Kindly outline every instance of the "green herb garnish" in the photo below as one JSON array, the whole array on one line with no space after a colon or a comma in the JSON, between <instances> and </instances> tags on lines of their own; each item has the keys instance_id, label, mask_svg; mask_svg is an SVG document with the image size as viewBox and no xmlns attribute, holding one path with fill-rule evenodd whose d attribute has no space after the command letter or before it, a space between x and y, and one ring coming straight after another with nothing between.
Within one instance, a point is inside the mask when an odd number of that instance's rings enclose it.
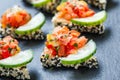
<instances>
[{"instance_id":1,"label":"green herb garnish","mask_svg":"<svg viewBox=\"0 0 120 80\"><path fill-rule=\"evenodd\" d=\"M10 41L10 42L14 42L14 39L13 39L11 40Z\"/></svg>"},{"instance_id":2,"label":"green herb garnish","mask_svg":"<svg viewBox=\"0 0 120 80\"><path fill-rule=\"evenodd\" d=\"M75 42L73 46L78 47L78 44L76 43Z\"/></svg>"},{"instance_id":3,"label":"green herb garnish","mask_svg":"<svg viewBox=\"0 0 120 80\"><path fill-rule=\"evenodd\" d=\"M46 58L48 59L49 58L49 54L46 54L45 57Z\"/></svg>"},{"instance_id":4,"label":"green herb garnish","mask_svg":"<svg viewBox=\"0 0 120 80\"><path fill-rule=\"evenodd\" d=\"M57 52L58 52L58 51L60 47L61 46L58 46L55 48Z\"/></svg>"},{"instance_id":5,"label":"green herb garnish","mask_svg":"<svg viewBox=\"0 0 120 80\"><path fill-rule=\"evenodd\" d=\"M12 48L8 48L9 52L13 49Z\"/></svg>"},{"instance_id":6,"label":"green herb garnish","mask_svg":"<svg viewBox=\"0 0 120 80\"><path fill-rule=\"evenodd\" d=\"M51 42L55 40L50 39L49 41Z\"/></svg>"}]
</instances>

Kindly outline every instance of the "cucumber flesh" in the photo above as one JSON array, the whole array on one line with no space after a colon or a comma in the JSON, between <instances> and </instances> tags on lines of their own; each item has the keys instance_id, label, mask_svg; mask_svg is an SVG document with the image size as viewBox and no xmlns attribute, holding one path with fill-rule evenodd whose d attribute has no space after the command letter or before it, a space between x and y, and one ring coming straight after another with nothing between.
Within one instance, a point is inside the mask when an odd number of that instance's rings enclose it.
<instances>
[{"instance_id":1,"label":"cucumber flesh","mask_svg":"<svg viewBox=\"0 0 120 80\"><path fill-rule=\"evenodd\" d=\"M61 58L61 63L65 65L78 64L84 62L93 56L96 52L96 45L94 41L92 40L90 40L84 47L77 51L79 52L76 54L70 54L69 56Z\"/></svg>"},{"instance_id":2,"label":"cucumber flesh","mask_svg":"<svg viewBox=\"0 0 120 80\"><path fill-rule=\"evenodd\" d=\"M31 19L27 24L21 26L15 30L15 33L18 34L22 35L29 34L32 32L37 30L41 28L45 22L45 18L43 14L41 13L39 13Z\"/></svg>"},{"instance_id":3,"label":"cucumber flesh","mask_svg":"<svg viewBox=\"0 0 120 80\"><path fill-rule=\"evenodd\" d=\"M107 18L107 14L106 11L101 11L99 12L94 15L90 17L84 18L75 18L71 20L71 22L76 24L84 26L89 26L87 27L92 26L102 24L106 19Z\"/></svg>"},{"instance_id":4,"label":"cucumber flesh","mask_svg":"<svg viewBox=\"0 0 120 80\"><path fill-rule=\"evenodd\" d=\"M39 7L38 8L43 6L44 5L45 5L49 2L51 2L51 0L34 0L30 3L35 7Z\"/></svg>"},{"instance_id":5,"label":"cucumber flesh","mask_svg":"<svg viewBox=\"0 0 120 80\"><path fill-rule=\"evenodd\" d=\"M33 53L32 50L24 50L26 51L21 51L21 52L13 56L9 57L5 59L0 60L0 66L3 67L10 68L23 66L27 64L32 61L33 57Z\"/></svg>"}]
</instances>

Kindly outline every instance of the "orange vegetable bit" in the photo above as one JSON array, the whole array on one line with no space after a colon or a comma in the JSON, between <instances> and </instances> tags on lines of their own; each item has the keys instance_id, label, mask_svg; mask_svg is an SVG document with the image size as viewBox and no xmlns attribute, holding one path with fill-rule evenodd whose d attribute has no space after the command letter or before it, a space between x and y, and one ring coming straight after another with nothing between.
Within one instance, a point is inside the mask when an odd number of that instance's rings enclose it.
<instances>
[{"instance_id":1,"label":"orange vegetable bit","mask_svg":"<svg viewBox=\"0 0 120 80\"><path fill-rule=\"evenodd\" d=\"M15 43L18 44L18 41L14 39L10 36L7 36L3 38L3 41L6 42L11 42L9 41L14 40Z\"/></svg>"},{"instance_id":2,"label":"orange vegetable bit","mask_svg":"<svg viewBox=\"0 0 120 80\"><path fill-rule=\"evenodd\" d=\"M9 45L9 47L13 49L16 48L17 44L16 44L13 42L12 41Z\"/></svg>"},{"instance_id":3,"label":"orange vegetable bit","mask_svg":"<svg viewBox=\"0 0 120 80\"><path fill-rule=\"evenodd\" d=\"M80 36L80 32L73 30L71 30L70 33L70 35L76 38Z\"/></svg>"},{"instance_id":4,"label":"orange vegetable bit","mask_svg":"<svg viewBox=\"0 0 120 80\"><path fill-rule=\"evenodd\" d=\"M7 36L1 40L0 41L0 47L1 45L0 50L0 59L2 59L6 58L10 56L12 56L16 54L20 51L20 49L18 45L18 41L17 40L12 38L13 37Z\"/></svg>"},{"instance_id":5,"label":"orange vegetable bit","mask_svg":"<svg viewBox=\"0 0 120 80\"><path fill-rule=\"evenodd\" d=\"M66 14L62 17L65 17L63 18L69 21L71 20L72 16L70 14Z\"/></svg>"},{"instance_id":6,"label":"orange vegetable bit","mask_svg":"<svg viewBox=\"0 0 120 80\"><path fill-rule=\"evenodd\" d=\"M64 18L64 19L69 21L74 18L83 18L92 16L96 13L94 11L89 8L87 3L85 1L81 1L73 0L72 2L68 1L69 2L65 2L59 5L58 9L59 13L58 14L58 18Z\"/></svg>"},{"instance_id":7,"label":"orange vegetable bit","mask_svg":"<svg viewBox=\"0 0 120 80\"><path fill-rule=\"evenodd\" d=\"M65 26L61 27L59 27L54 30L58 29L56 32L55 30L55 34L59 35L64 34L68 34L69 33L69 29Z\"/></svg>"},{"instance_id":8,"label":"orange vegetable bit","mask_svg":"<svg viewBox=\"0 0 120 80\"><path fill-rule=\"evenodd\" d=\"M77 41L78 45L78 48L81 48L87 43L88 39L86 38L84 37L86 36L84 36L80 37Z\"/></svg>"},{"instance_id":9,"label":"orange vegetable bit","mask_svg":"<svg viewBox=\"0 0 120 80\"><path fill-rule=\"evenodd\" d=\"M78 2L78 5L80 5L88 7L88 4L84 1L82 0Z\"/></svg>"},{"instance_id":10,"label":"orange vegetable bit","mask_svg":"<svg viewBox=\"0 0 120 80\"><path fill-rule=\"evenodd\" d=\"M60 47L58 51L58 55L59 57L63 57L67 56L65 50L65 46L64 45L60 45Z\"/></svg>"},{"instance_id":11,"label":"orange vegetable bit","mask_svg":"<svg viewBox=\"0 0 120 80\"><path fill-rule=\"evenodd\" d=\"M51 42L52 44L52 42L48 40L48 41L45 42L47 49L46 51L45 49L45 52L50 54L50 56L54 56L53 57L57 55L60 57L65 57L69 55L70 54L78 53L76 52L81 48L87 43L87 39L83 36L79 38L78 38L80 35L81 34L77 31L73 30L69 30L68 27L64 26L62 27L56 27L53 32L53 34L49 34L55 37L54 39L52 38L55 44L56 44L58 45L53 45L49 43ZM51 38L50 36L49 38Z\"/></svg>"},{"instance_id":12,"label":"orange vegetable bit","mask_svg":"<svg viewBox=\"0 0 120 80\"><path fill-rule=\"evenodd\" d=\"M76 54L78 52L74 49L72 49L68 51L67 54L67 55L72 54Z\"/></svg>"},{"instance_id":13,"label":"orange vegetable bit","mask_svg":"<svg viewBox=\"0 0 120 80\"><path fill-rule=\"evenodd\" d=\"M27 23L31 18L30 14L25 10L17 6L18 7L14 6L13 8L9 9L6 11L5 12L2 16L1 20L0 20L3 28L6 28L9 24L9 28L10 27L16 28Z\"/></svg>"},{"instance_id":14,"label":"orange vegetable bit","mask_svg":"<svg viewBox=\"0 0 120 80\"><path fill-rule=\"evenodd\" d=\"M96 13L94 11L90 9L90 10L85 13L86 17L92 16Z\"/></svg>"}]
</instances>

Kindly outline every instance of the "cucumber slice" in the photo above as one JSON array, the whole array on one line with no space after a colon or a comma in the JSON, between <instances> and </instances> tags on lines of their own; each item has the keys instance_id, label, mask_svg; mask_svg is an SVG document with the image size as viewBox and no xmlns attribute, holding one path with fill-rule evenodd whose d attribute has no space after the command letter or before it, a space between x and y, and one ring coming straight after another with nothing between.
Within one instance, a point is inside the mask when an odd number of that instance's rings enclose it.
<instances>
[{"instance_id":1,"label":"cucumber slice","mask_svg":"<svg viewBox=\"0 0 120 80\"><path fill-rule=\"evenodd\" d=\"M84 62L93 56L96 52L96 45L94 41L92 40L90 40L84 47L79 50L77 54L72 54L66 57L61 58L61 63L65 65L78 64Z\"/></svg>"},{"instance_id":2,"label":"cucumber slice","mask_svg":"<svg viewBox=\"0 0 120 80\"><path fill-rule=\"evenodd\" d=\"M89 26L87 27L91 26L98 25L102 23L106 20L107 16L107 15L106 11L102 11L100 12L99 12L94 15L90 17L84 18L75 18L71 20L71 22L76 24L84 26Z\"/></svg>"},{"instance_id":3,"label":"cucumber slice","mask_svg":"<svg viewBox=\"0 0 120 80\"><path fill-rule=\"evenodd\" d=\"M67 0L61 0L61 3L69 1Z\"/></svg>"},{"instance_id":4,"label":"cucumber slice","mask_svg":"<svg viewBox=\"0 0 120 80\"><path fill-rule=\"evenodd\" d=\"M19 67L25 65L30 62L31 62L33 58L33 56L32 52L33 54L32 50L24 50L26 51L22 51L14 56L10 57L9 57L5 59L0 60L0 66L3 67L11 68L15 67Z\"/></svg>"},{"instance_id":5,"label":"cucumber slice","mask_svg":"<svg viewBox=\"0 0 120 80\"><path fill-rule=\"evenodd\" d=\"M45 5L50 2L52 1L50 0L34 0L30 3L35 7L39 7L38 8L43 6L44 5Z\"/></svg>"},{"instance_id":6,"label":"cucumber slice","mask_svg":"<svg viewBox=\"0 0 120 80\"><path fill-rule=\"evenodd\" d=\"M39 13L31 19L27 24L21 26L15 30L15 33L19 35L23 35L30 34L32 32L37 30L41 28L45 22L45 18L43 14L41 13Z\"/></svg>"}]
</instances>

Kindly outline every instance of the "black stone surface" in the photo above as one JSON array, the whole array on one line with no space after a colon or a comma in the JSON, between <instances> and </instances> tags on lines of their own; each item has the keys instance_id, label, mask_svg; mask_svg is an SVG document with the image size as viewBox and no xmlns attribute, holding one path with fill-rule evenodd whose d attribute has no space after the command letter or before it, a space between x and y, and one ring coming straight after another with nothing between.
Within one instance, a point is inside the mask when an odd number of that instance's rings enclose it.
<instances>
[{"instance_id":1,"label":"black stone surface","mask_svg":"<svg viewBox=\"0 0 120 80\"><path fill-rule=\"evenodd\" d=\"M99 62L99 68L97 69L81 69L77 70L71 69L63 69L65 68L59 69L45 69L41 66L40 59L40 55L44 47L44 44L45 40L41 41L28 41L20 40L20 45L22 49L23 50L27 49L32 48L34 52L34 57L33 61L29 64L28 63L28 68L30 72L31 78L31 80L120 80L120 42L120 0L108 0L107 10L108 14L108 18L106 22L105 23L106 29L104 34L102 35L87 34L85 35L91 39L91 38L96 42L97 46L97 51L96 56ZM24 8L34 16L35 14L39 12L35 9L29 6L25 5L22 1L23 0L1 0L0 3L0 15L7 9L13 6L14 5L19 5ZM46 13L45 15L47 20L45 25L44 25L42 29L44 32L46 34L52 31L53 27L51 21L52 16L51 15ZM0 78L0 80L13 80L15 79L5 78Z\"/></svg>"}]
</instances>

